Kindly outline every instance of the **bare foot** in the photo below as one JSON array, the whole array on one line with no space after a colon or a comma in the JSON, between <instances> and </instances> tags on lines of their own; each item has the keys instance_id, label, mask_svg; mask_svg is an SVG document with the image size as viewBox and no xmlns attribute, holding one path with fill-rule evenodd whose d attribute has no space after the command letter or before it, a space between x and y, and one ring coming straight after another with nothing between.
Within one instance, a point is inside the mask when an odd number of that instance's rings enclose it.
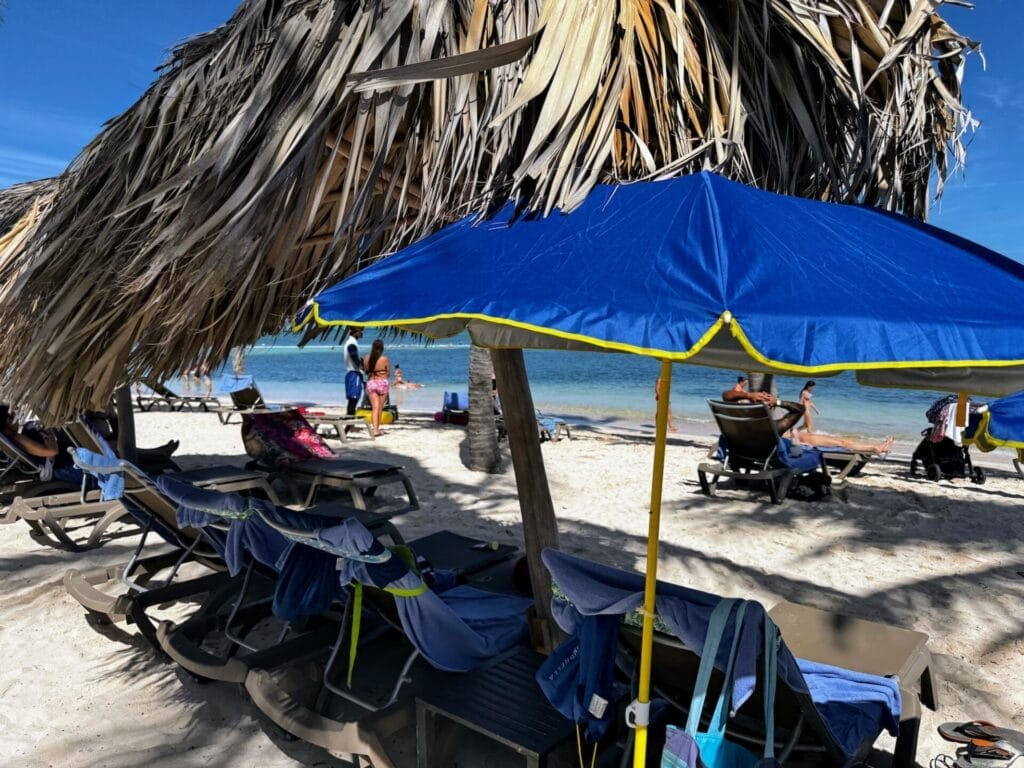
<instances>
[{"instance_id":1,"label":"bare foot","mask_svg":"<svg viewBox=\"0 0 1024 768\"><path fill-rule=\"evenodd\" d=\"M894 437L891 435L886 437L885 441L882 443L880 452L887 453L892 448L894 441Z\"/></svg>"},{"instance_id":2,"label":"bare foot","mask_svg":"<svg viewBox=\"0 0 1024 768\"><path fill-rule=\"evenodd\" d=\"M373 436L378 437L382 436L386 434L384 431L380 431L375 432Z\"/></svg>"}]
</instances>

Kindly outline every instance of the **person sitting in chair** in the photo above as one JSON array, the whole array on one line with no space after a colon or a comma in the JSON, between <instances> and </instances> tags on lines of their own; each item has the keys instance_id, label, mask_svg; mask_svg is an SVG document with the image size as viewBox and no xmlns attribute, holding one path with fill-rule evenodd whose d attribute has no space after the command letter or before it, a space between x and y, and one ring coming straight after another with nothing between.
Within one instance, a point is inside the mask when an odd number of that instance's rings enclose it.
<instances>
[{"instance_id":1,"label":"person sitting in chair","mask_svg":"<svg viewBox=\"0 0 1024 768\"><path fill-rule=\"evenodd\" d=\"M40 478L45 480L51 477L71 483L81 482L82 474L74 465L66 451L62 451L54 434L48 430L27 426L19 429L7 405L0 405L0 432L44 471L40 473ZM50 470L44 469L48 463Z\"/></svg>"},{"instance_id":2,"label":"person sitting in chair","mask_svg":"<svg viewBox=\"0 0 1024 768\"><path fill-rule=\"evenodd\" d=\"M805 409L801 404L791 401L783 401L776 395L761 391L749 392L746 388L746 377L741 377L733 388L722 393L721 399L726 402L743 402L760 403L772 408L781 408L787 411L785 415L775 421L776 427L780 435L784 435L792 430L804 415Z\"/></svg>"}]
</instances>

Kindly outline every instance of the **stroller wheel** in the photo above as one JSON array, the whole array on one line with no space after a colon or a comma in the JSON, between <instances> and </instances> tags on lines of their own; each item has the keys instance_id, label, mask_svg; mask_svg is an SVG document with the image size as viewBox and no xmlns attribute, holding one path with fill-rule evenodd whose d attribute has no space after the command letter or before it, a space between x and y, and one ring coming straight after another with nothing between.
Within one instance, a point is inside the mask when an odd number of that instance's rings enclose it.
<instances>
[{"instance_id":1,"label":"stroller wheel","mask_svg":"<svg viewBox=\"0 0 1024 768\"><path fill-rule=\"evenodd\" d=\"M910 471L909 469L911 475L916 475L918 471L918 463L916 459L912 459L910 463Z\"/></svg>"},{"instance_id":2,"label":"stroller wheel","mask_svg":"<svg viewBox=\"0 0 1024 768\"><path fill-rule=\"evenodd\" d=\"M932 481L939 481L942 477L942 472L938 464L929 464L926 470L926 477Z\"/></svg>"},{"instance_id":3,"label":"stroller wheel","mask_svg":"<svg viewBox=\"0 0 1024 768\"><path fill-rule=\"evenodd\" d=\"M981 485L986 482L986 473L982 467L974 467L971 479L973 483Z\"/></svg>"}]
</instances>

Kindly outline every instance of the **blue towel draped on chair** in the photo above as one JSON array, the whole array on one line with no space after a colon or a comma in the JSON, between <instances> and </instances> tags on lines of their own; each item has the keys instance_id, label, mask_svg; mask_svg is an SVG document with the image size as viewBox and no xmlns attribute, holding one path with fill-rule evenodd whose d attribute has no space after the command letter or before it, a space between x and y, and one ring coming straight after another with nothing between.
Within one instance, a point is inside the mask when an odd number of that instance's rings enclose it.
<instances>
[{"instance_id":1,"label":"blue towel draped on chair","mask_svg":"<svg viewBox=\"0 0 1024 768\"><path fill-rule=\"evenodd\" d=\"M319 537L336 551L351 553L342 563L340 577L343 583L355 582L395 592L396 606L405 635L433 666L448 671L468 671L527 639L526 611L532 603L530 599L488 592L464 585L455 587L440 593L426 589L420 576L399 557L391 555L359 521L350 518L344 524L321 532Z\"/></svg>"},{"instance_id":2,"label":"blue towel draped on chair","mask_svg":"<svg viewBox=\"0 0 1024 768\"><path fill-rule=\"evenodd\" d=\"M156 480L158 489L178 504L177 517L179 525L205 529L215 523L229 526L224 549L224 558L231 575L236 575L245 567L248 556L278 574L272 609L275 615L286 621L321 613L342 596L343 588L338 581L334 557L316 552L306 553L305 557L288 557L292 544L283 534L266 523L256 512L262 512L275 521L292 528L314 531L325 525L336 524L336 519L303 513L277 507L266 500L199 488L165 475Z\"/></svg>"},{"instance_id":3,"label":"blue towel draped on chair","mask_svg":"<svg viewBox=\"0 0 1024 768\"><path fill-rule=\"evenodd\" d=\"M777 660L779 682L798 692L810 694L837 742L851 755L867 735L880 733L883 728L897 735L901 702L897 683L886 678L796 660L783 642L779 646ZM564 599L557 596L551 602L555 621L568 633L575 635L590 616L622 616L639 610L643 606L644 576L581 559L551 549L543 551L543 560ZM712 611L722 598L718 596L659 581L656 596L657 615L685 647L698 654L702 648ZM731 699L731 711L736 712L753 694L763 646L765 611L760 604L748 600L741 629ZM551 702L567 717L592 722L593 718L587 715L587 700ZM715 665L724 670L732 640L732 624L726 627ZM603 625L603 636L593 640L614 649L619 627L617 622ZM614 665L614 659L591 656L590 664ZM594 670L580 670L580 676L593 680ZM611 689L599 693L610 700ZM546 671L542 666L538 679Z\"/></svg>"}]
</instances>

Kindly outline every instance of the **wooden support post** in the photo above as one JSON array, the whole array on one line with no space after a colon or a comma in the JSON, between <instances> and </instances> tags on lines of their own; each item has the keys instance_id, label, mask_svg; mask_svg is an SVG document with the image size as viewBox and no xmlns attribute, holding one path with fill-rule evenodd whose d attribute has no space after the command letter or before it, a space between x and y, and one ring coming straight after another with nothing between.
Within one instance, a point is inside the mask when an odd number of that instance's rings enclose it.
<instances>
[{"instance_id":1,"label":"wooden support post","mask_svg":"<svg viewBox=\"0 0 1024 768\"><path fill-rule=\"evenodd\" d=\"M540 558L543 548L558 548L558 531L539 439L539 432L522 350L518 349L491 350L491 352L515 475L523 523L525 545L531 583L535 598L537 615L550 628L551 579Z\"/></svg>"},{"instance_id":2,"label":"wooden support post","mask_svg":"<svg viewBox=\"0 0 1024 768\"><path fill-rule=\"evenodd\" d=\"M115 404L118 426L117 450L120 457L128 462L137 463L137 446L131 388L129 384L123 384L115 390Z\"/></svg>"}]
</instances>

